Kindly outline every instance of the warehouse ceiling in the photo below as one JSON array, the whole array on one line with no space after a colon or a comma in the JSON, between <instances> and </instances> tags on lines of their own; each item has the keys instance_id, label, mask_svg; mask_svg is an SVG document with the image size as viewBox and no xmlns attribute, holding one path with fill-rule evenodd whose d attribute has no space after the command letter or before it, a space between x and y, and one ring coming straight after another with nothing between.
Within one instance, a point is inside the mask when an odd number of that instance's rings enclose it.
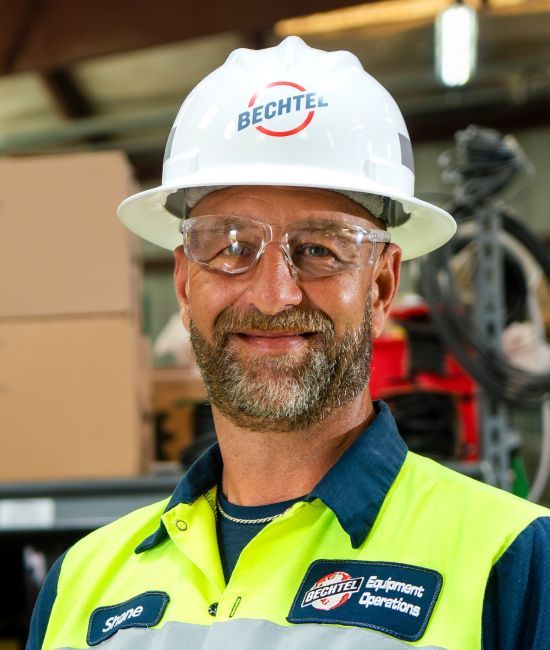
<instances>
[{"instance_id":1,"label":"warehouse ceiling","mask_svg":"<svg viewBox=\"0 0 550 650\"><path fill-rule=\"evenodd\" d=\"M513 130L550 121L550 0L495 0L474 4L479 10L479 66L475 78L464 88L448 90L439 84L433 72L433 23L435 15L451 2L444 0L386 0L364 3L348 0L279 0L265 4L250 0L186 2L179 0L96 0L87 3L68 0L0 0L0 155L121 148L128 152L144 185L158 181L164 142L177 109L190 89L236 47L261 47L276 44L288 33L298 33L311 45L329 50L348 49L390 90L404 111L413 140L443 138L471 122Z\"/></svg>"}]
</instances>

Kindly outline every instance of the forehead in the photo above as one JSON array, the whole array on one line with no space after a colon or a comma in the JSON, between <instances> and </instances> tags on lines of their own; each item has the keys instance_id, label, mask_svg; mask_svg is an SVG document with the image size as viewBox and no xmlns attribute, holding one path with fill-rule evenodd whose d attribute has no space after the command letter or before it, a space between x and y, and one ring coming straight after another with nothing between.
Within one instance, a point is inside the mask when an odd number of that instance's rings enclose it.
<instances>
[{"instance_id":1,"label":"forehead","mask_svg":"<svg viewBox=\"0 0 550 650\"><path fill-rule=\"evenodd\" d=\"M362 225L377 225L377 220L364 208L347 197L331 190L313 188L257 186L234 186L215 191L205 196L190 212L191 217L215 214L233 214L282 222L291 218L308 218L321 212L335 217L343 215Z\"/></svg>"}]
</instances>

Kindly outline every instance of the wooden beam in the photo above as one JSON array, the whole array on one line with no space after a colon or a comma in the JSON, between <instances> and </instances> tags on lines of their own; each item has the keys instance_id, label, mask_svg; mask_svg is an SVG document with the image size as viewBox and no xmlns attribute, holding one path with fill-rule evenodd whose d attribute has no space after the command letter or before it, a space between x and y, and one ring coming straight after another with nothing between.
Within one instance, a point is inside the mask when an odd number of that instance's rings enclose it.
<instances>
[{"instance_id":1,"label":"wooden beam","mask_svg":"<svg viewBox=\"0 0 550 650\"><path fill-rule=\"evenodd\" d=\"M82 92L69 71L65 69L53 69L44 71L41 75L44 83L50 94L54 100L62 116L68 119L76 119L91 116L94 112L91 104L88 99Z\"/></svg>"},{"instance_id":2,"label":"wooden beam","mask_svg":"<svg viewBox=\"0 0 550 650\"><path fill-rule=\"evenodd\" d=\"M12 0L0 0L0 75L4 74L12 70L22 48L27 39L28 33L37 12L37 3L32 0L20 0L16 2Z\"/></svg>"},{"instance_id":3,"label":"wooden beam","mask_svg":"<svg viewBox=\"0 0 550 650\"><path fill-rule=\"evenodd\" d=\"M48 90L56 105L60 114L67 120L75 120L83 118L92 117L94 113L94 109L92 104L82 91L69 70L65 69L44 70L41 74L42 79L45 86ZM106 134L98 134L81 138L78 142L87 143L104 143L111 141L111 136Z\"/></svg>"},{"instance_id":4,"label":"wooden beam","mask_svg":"<svg viewBox=\"0 0 550 650\"><path fill-rule=\"evenodd\" d=\"M405 114L406 123L414 146L414 142L451 138L457 130L463 129L470 124L477 124L496 129L502 132L518 132L538 126L548 125L550 121L550 99L539 99L539 100L519 105L509 103L497 105L474 106L435 111L409 117Z\"/></svg>"},{"instance_id":5,"label":"wooden beam","mask_svg":"<svg viewBox=\"0 0 550 650\"><path fill-rule=\"evenodd\" d=\"M255 33L268 29L280 19L361 3L365 0L280 0L260 4L255 0L156 0L95 0L91 2L77 2L73 0L21 1L0 0L5 7L0 25L0 43L9 43L8 52L3 52L3 71L8 72L64 68L74 62L85 59L228 31ZM15 14L5 23L4 15Z\"/></svg>"}]
</instances>

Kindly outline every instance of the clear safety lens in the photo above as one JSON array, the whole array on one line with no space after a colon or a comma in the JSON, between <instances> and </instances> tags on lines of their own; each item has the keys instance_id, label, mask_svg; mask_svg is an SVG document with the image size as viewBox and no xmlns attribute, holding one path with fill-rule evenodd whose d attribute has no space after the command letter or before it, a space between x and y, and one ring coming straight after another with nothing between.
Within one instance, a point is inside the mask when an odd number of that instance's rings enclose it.
<instances>
[{"instance_id":1,"label":"clear safety lens","mask_svg":"<svg viewBox=\"0 0 550 650\"><path fill-rule=\"evenodd\" d=\"M184 250L187 257L192 260L203 264L215 270L230 273L240 273L249 269L258 259L265 240L269 235L269 230L266 231L265 225L250 219L238 217L205 216L184 221L182 225Z\"/></svg>"},{"instance_id":2,"label":"clear safety lens","mask_svg":"<svg viewBox=\"0 0 550 650\"><path fill-rule=\"evenodd\" d=\"M185 256L214 270L231 274L243 273L252 267L260 258L267 244L273 241L281 246L289 263L295 271L312 276L325 276L374 263L375 242L390 242L389 232L373 230L327 218L322 218L278 226L279 240L273 237L273 228L267 224L244 217L215 215L192 218L181 223Z\"/></svg>"}]
</instances>

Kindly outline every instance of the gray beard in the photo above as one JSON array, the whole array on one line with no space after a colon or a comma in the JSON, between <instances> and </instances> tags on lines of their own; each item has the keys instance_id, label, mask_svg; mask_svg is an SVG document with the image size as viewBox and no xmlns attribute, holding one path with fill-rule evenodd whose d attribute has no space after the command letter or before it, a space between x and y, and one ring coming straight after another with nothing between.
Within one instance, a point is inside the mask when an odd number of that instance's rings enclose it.
<instances>
[{"instance_id":1,"label":"gray beard","mask_svg":"<svg viewBox=\"0 0 550 650\"><path fill-rule=\"evenodd\" d=\"M190 337L193 350L211 403L237 426L254 431L288 432L306 429L324 419L334 410L348 403L368 386L372 351L371 324L371 308L369 300L360 328L348 333L339 341L335 340L333 323L322 311L296 308L269 317L258 312L243 312L227 309L216 319L213 332L214 344L208 343L191 318ZM312 331L321 333L321 343L308 342L306 349L274 356L260 354L245 363L229 340L230 334L248 329L258 331Z\"/></svg>"}]
</instances>

